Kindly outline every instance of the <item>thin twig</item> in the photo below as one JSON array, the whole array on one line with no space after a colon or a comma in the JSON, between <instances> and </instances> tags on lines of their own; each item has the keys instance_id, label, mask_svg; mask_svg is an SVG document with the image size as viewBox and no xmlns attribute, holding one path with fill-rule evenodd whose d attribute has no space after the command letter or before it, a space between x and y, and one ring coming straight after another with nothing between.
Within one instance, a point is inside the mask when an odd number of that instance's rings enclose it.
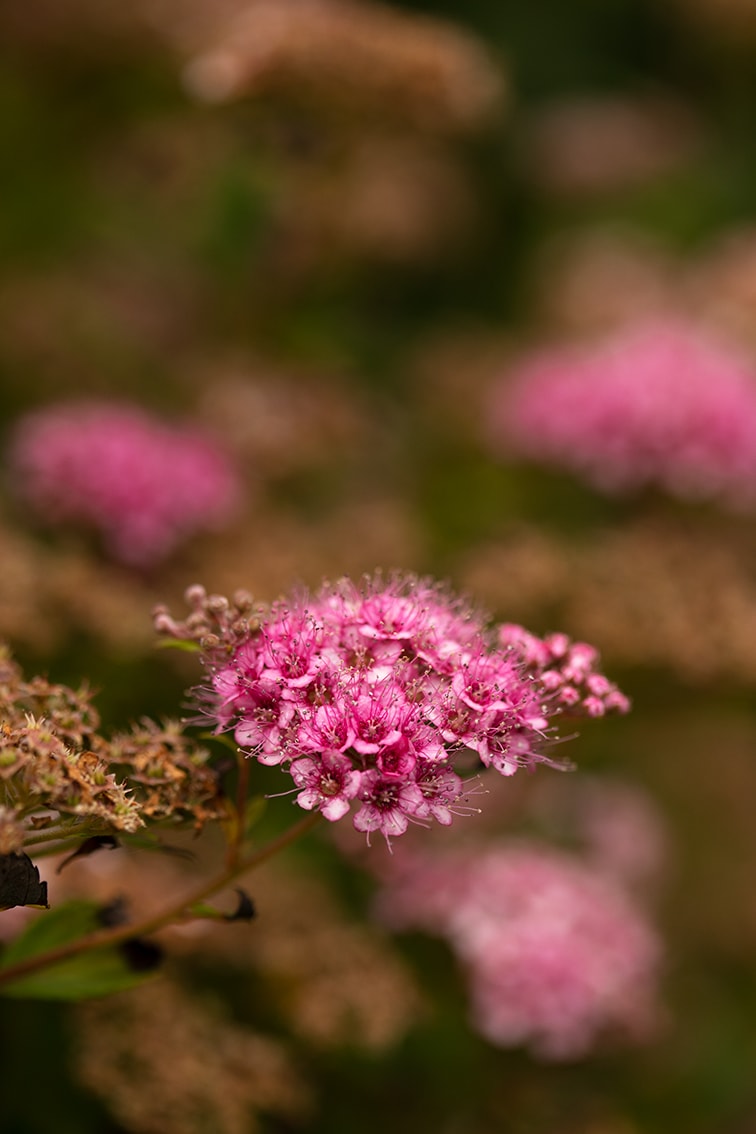
<instances>
[{"instance_id":1,"label":"thin twig","mask_svg":"<svg viewBox=\"0 0 756 1134\"><path fill-rule=\"evenodd\" d=\"M190 916L190 907L210 897L240 875L255 868L271 858L313 827L320 817L319 812L313 812L262 848L224 870L163 912L133 923L100 930L4 968L0 968L0 985L10 984L35 972L95 949L114 946L131 939L148 935L166 926Z\"/></svg>"}]
</instances>

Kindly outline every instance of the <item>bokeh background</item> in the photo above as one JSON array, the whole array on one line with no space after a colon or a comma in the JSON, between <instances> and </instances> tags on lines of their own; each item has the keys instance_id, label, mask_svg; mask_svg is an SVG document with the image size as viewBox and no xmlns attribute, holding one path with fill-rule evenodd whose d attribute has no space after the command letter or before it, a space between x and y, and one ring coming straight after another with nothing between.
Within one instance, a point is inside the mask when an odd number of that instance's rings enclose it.
<instances>
[{"instance_id":1,"label":"bokeh background","mask_svg":"<svg viewBox=\"0 0 756 1134\"><path fill-rule=\"evenodd\" d=\"M240 473L244 503L221 531L203 532L148 569L112 561L93 532L39 521L5 460L0 501L0 632L28 672L96 686L105 726L185 711L185 689L198 679L191 659L154 650L149 610L197 581L225 594L242 585L266 601L298 584L393 567L443 577L500 618L594 642L608 673L635 701L629 718L595 722L570 747L578 772L521 774L482 799L481 831L499 839L527 835L570 847L587 809L623 844L665 946L658 1025L644 1043L610 1037L580 1058L551 1062L486 1042L469 1022L464 976L446 943L426 933L391 934L372 916L375 879L360 853L315 836L249 885L261 914L255 924L165 935L166 975L143 990L74 1007L6 1000L1 1003L0 1122L4 1134L246 1134L437 1131L441 1134L748 1134L756 1130L756 537L753 514L650 490L628 497L603 495L566 473L504 455L490 445L489 394L521 352L555 342L585 342L667 311L726 339L756 368L756 7L751 0L479 0L378 5L364 0L42 0L0 8L0 389L5 453L23 414L69 398L130 401L172 422L192 421L213 434ZM155 902L181 884L181 863L118 851L69 868L67 889Z\"/></svg>"}]
</instances>

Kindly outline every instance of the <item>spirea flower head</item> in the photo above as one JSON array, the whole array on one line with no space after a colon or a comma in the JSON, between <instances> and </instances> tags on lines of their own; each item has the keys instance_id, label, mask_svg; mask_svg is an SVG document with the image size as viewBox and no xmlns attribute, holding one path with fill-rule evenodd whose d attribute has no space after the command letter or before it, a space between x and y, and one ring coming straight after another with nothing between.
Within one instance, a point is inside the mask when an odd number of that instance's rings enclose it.
<instances>
[{"instance_id":1,"label":"spirea flower head","mask_svg":"<svg viewBox=\"0 0 756 1134\"><path fill-rule=\"evenodd\" d=\"M585 1055L603 1033L611 1031L640 1039L651 1032L658 1019L657 982L661 951L659 939L640 909L615 880L575 857L535 843L492 846L476 853L468 849L410 856L405 868L389 876L378 905L383 918L395 928L419 928L446 937L468 975L473 1025L490 1041L504 1047L525 1045L543 1059L571 1059Z\"/></svg>"},{"instance_id":2,"label":"spirea flower head","mask_svg":"<svg viewBox=\"0 0 756 1134\"><path fill-rule=\"evenodd\" d=\"M627 698L597 670L596 652L561 635L542 640L513 625L490 631L464 602L431 581L416 576L375 576L357 585L347 580L261 608L242 591L231 601L194 586L186 593L192 612L185 622L176 622L164 607L155 612L155 627L164 634L199 641L210 681L200 694L204 709L218 730L232 730L239 747L265 765L279 765L294 781L297 805L334 821L352 811L354 827L368 834L378 830L388 840L405 832L410 823L451 825L454 816L472 810L465 801L465 770L478 765L509 775L542 762L564 767L549 754L557 718L564 714L590 716L629 709Z\"/></svg>"},{"instance_id":3,"label":"spirea flower head","mask_svg":"<svg viewBox=\"0 0 756 1134\"><path fill-rule=\"evenodd\" d=\"M716 498L734 508L756 504L756 372L734 348L706 335L683 320L646 321L590 346L550 348L526 356L493 392L490 434L498 449L573 471L600 491L619 492L655 485L680 498Z\"/></svg>"},{"instance_id":4,"label":"spirea flower head","mask_svg":"<svg viewBox=\"0 0 756 1134\"><path fill-rule=\"evenodd\" d=\"M227 457L198 428L171 426L132 404L80 401L51 405L30 413L17 424L10 448L10 467L18 494L41 518L52 523L77 523L98 531L110 556L124 563L139 567L150 566L168 556L180 542L198 530L221 527L231 515L240 497L240 483Z\"/></svg>"}]
</instances>

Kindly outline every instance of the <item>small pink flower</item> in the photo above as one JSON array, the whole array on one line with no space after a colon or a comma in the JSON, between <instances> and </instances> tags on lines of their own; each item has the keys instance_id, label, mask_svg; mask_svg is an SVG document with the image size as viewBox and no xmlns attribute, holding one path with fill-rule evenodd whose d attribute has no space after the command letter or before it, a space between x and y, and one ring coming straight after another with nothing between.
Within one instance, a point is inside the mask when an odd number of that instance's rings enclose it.
<instances>
[{"instance_id":1,"label":"small pink flower","mask_svg":"<svg viewBox=\"0 0 756 1134\"><path fill-rule=\"evenodd\" d=\"M517 691L515 695L519 694L518 685L521 685L521 680L512 662L502 654L494 655L481 651L469 659L455 672L451 684L451 688L461 701L478 713L499 709L506 710L512 708L512 691Z\"/></svg>"},{"instance_id":2,"label":"small pink flower","mask_svg":"<svg viewBox=\"0 0 756 1134\"><path fill-rule=\"evenodd\" d=\"M258 681L249 687L239 707L241 718L234 729L235 741L243 748L258 748L258 758L262 764L279 764L287 757L287 742L288 732L295 715L295 708L282 698L279 685L269 682Z\"/></svg>"},{"instance_id":3,"label":"small pink flower","mask_svg":"<svg viewBox=\"0 0 756 1134\"><path fill-rule=\"evenodd\" d=\"M119 561L139 567L151 566L165 558L184 540L199 530L221 528L238 508L242 485L225 453L195 427L174 426L156 419L135 405L90 401L79 401L47 406L31 413L17 423L10 447L10 468L18 494L42 519L55 524L76 523L98 531L108 552Z\"/></svg>"},{"instance_id":4,"label":"small pink flower","mask_svg":"<svg viewBox=\"0 0 756 1134\"><path fill-rule=\"evenodd\" d=\"M414 637L423 630L429 613L425 607L410 596L392 593L391 590L372 594L366 597L359 610L357 621L359 631L363 636L373 639L408 639Z\"/></svg>"},{"instance_id":5,"label":"small pink flower","mask_svg":"<svg viewBox=\"0 0 756 1134\"><path fill-rule=\"evenodd\" d=\"M389 840L393 837L405 833L410 820L416 820L426 809L422 790L414 783L403 783L387 779L378 770L364 773L360 790L360 798L363 802L362 809L355 815L354 823L355 829L369 833L378 830Z\"/></svg>"},{"instance_id":6,"label":"small pink flower","mask_svg":"<svg viewBox=\"0 0 756 1134\"><path fill-rule=\"evenodd\" d=\"M354 747L356 751L364 755L373 755L399 741L410 717L415 714L415 710L400 696L393 682L383 681L357 696L354 708L353 721L355 733Z\"/></svg>"},{"instance_id":7,"label":"small pink flower","mask_svg":"<svg viewBox=\"0 0 756 1134\"><path fill-rule=\"evenodd\" d=\"M353 768L351 761L338 752L326 751L316 758L306 757L294 761L289 769L296 786L304 789L297 795L297 804L308 811L318 808L328 821L335 821L343 817L349 810L350 802L357 794L360 788L361 774Z\"/></svg>"},{"instance_id":8,"label":"small pink flower","mask_svg":"<svg viewBox=\"0 0 756 1134\"><path fill-rule=\"evenodd\" d=\"M376 763L378 771L385 780L404 781L410 778L417 763L417 755L411 742L406 736L400 736L398 740L380 749L376 754Z\"/></svg>"},{"instance_id":9,"label":"small pink flower","mask_svg":"<svg viewBox=\"0 0 756 1134\"><path fill-rule=\"evenodd\" d=\"M322 629L308 611L291 611L284 607L278 613L278 617L267 623L262 632L261 677L271 681L280 681L287 692L296 691L310 685L315 679L322 664Z\"/></svg>"},{"instance_id":10,"label":"small pink flower","mask_svg":"<svg viewBox=\"0 0 756 1134\"><path fill-rule=\"evenodd\" d=\"M417 812L418 818L433 818L443 826L449 826L455 814L469 813L477 810L468 805L459 803L463 796L464 788L461 778L448 768L433 762L423 762L415 771L415 781L423 796L423 806Z\"/></svg>"},{"instance_id":11,"label":"small pink flower","mask_svg":"<svg viewBox=\"0 0 756 1134\"><path fill-rule=\"evenodd\" d=\"M349 705L337 702L319 705L313 715L303 719L298 735L298 744L303 752L312 752L329 750L343 752L354 744L356 736Z\"/></svg>"}]
</instances>

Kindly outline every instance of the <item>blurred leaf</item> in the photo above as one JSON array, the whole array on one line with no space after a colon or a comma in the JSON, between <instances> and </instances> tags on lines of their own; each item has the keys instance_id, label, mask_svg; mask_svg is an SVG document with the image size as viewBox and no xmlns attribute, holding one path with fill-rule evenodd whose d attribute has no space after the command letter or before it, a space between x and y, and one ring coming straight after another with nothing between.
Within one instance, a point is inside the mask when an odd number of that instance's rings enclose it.
<instances>
[{"instance_id":1,"label":"blurred leaf","mask_svg":"<svg viewBox=\"0 0 756 1134\"><path fill-rule=\"evenodd\" d=\"M135 971L126 952L117 948L110 948L93 951L30 975L4 987L0 991L5 997L76 1001L107 995L130 988L142 983L154 974L153 970Z\"/></svg>"},{"instance_id":2,"label":"blurred leaf","mask_svg":"<svg viewBox=\"0 0 756 1134\"><path fill-rule=\"evenodd\" d=\"M0 988L3 996L64 1000L76 1000L105 995L137 985L152 974L152 969L139 971L132 965L128 951L117 946L93 950L30 974ZM82 937L100 928L99 903L75 899L59 907L47 915L36 920L4 950L0 959L0 971Z\"/></svg>"},{"instance_id":3,"label":"blurred leaf","mask_svg":"<svg viewBox=\"0 0 756 1134\"><path fill-rule=\"evenodd\" d=\"M77 848L59 863L56 873L60 874L64 867L78 857L88 856L103 848L111 849L115 849L120 845L117 839L111 835L99 835L88 838Z\"/></svg>"},{"instance_id":4,"label":"blurred leaf","mask_svg":"<svg viewBox=\"0 0 756 1134\"><path fill-rule=\"evenodd\" d=\"M248 837L260 821L267 810L268 801L266 797L262 795L257 795L250 798L247 803L244 819L244 839Z\"/></svg>"},{"instance_id":5,"label":"blurred leaf","mask_svg":"<svg viewBox=\"0 0 756 1134\"><path fill-rule=\"evenodd\" d=\"M123 841L126 846L131 848L170 855L188 861L196 861L197 855L189 849L162 842L159 838L150 833L139 832L139 834L123 836Z\"/></svg>"},{"instance_id":6,"label":"blurred leaf","mask_svg":"<svg viewBox=\"0 0 756 1134\"><path fill-rule=\"evenodd\" d=\"M208 920L222 920L225 916L217 908L206 902L198 902L186 907L192 918Z\"/></svg>"},{"instance_id":7,"label":"blurred leaf","mask_svg":"<svg viewBox=\"0 0 756 1134\"><path fill-rule=\"evenodd\" d=\"M98 912L100 907L96 902L77 899L65 903L29 924L25 931L5 948L0 959L0 969L8 967L28 958L73 940L99 928Z\"/></svg>"}]
</instances>

